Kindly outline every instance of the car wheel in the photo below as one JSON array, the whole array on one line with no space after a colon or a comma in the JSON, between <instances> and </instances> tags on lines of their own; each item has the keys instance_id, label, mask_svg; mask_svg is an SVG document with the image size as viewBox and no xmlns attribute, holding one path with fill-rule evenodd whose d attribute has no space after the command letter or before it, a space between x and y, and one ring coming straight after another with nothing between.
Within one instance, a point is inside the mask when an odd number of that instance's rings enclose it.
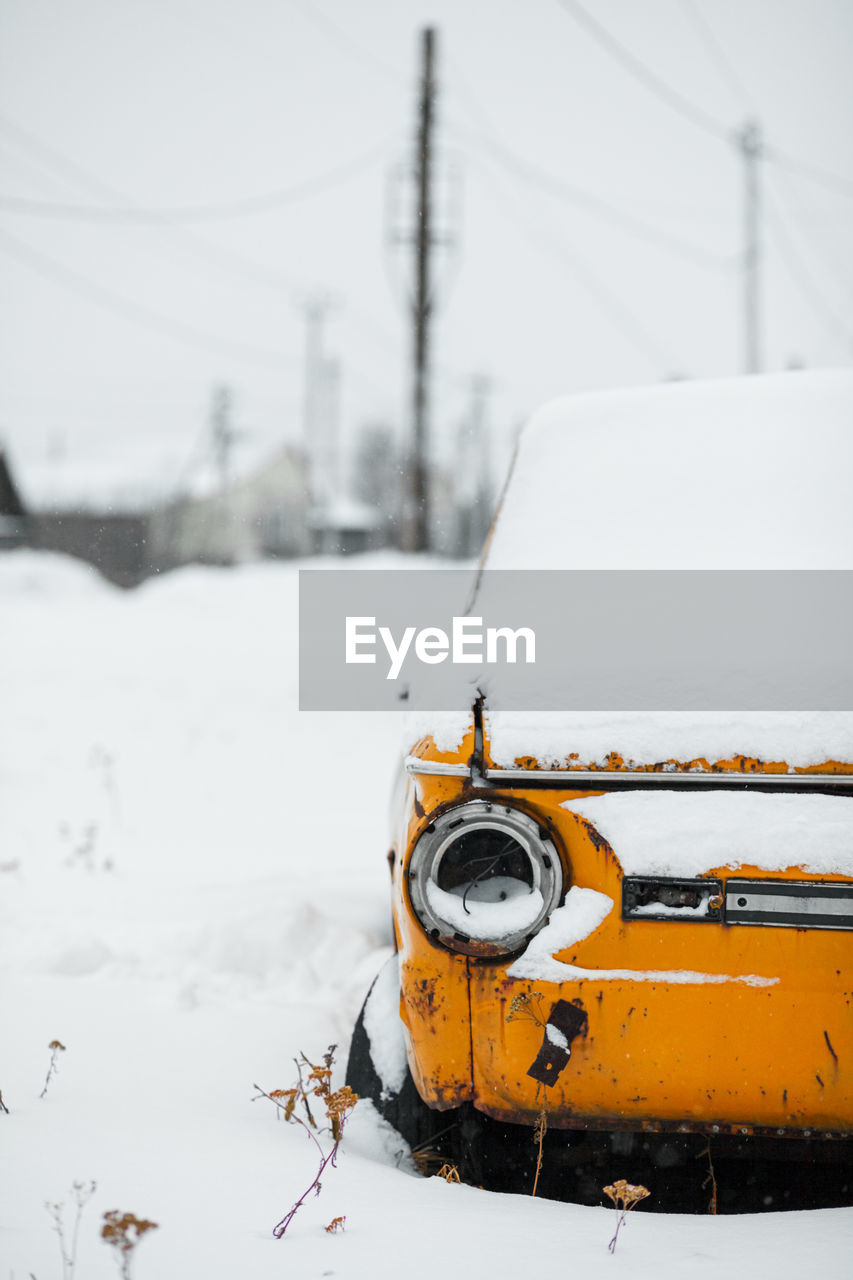
<instances>
[{"instance_id":1,"label":"car wheel","mask_svg":"<svg viewBox=\"0 0 853 1280\"><path fill-rule=\"evenodd\" d=\"M379 1113L404 1139L414 1151L430 1147L438 1136L447 1132L455 1123L455 1113L434 1111L419 1097L408 1067L402 1024L399 1017L399 958L393 954L374 979L354 1027L346 1070L346 1082L360 1098L368 1098Z\"/></svg>"}]
</instances>

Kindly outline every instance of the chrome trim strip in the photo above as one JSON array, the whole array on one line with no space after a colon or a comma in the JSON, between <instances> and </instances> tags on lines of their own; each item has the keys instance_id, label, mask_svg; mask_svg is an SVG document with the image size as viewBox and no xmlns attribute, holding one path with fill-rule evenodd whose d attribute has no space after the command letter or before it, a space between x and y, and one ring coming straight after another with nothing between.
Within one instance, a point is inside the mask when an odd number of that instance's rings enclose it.
<instances>
[{"instance_id":1,"label":"chrome trim strip","mask_svg":"<svg viewBox=\"0 0 853 1280\"><path fill-rule=\"evenodd\" d=\"M759 881L731 878L727 881L725 895L725 923L732 925L752 925L843 930L853 931L853 883L763 880Z\"/></svg>"},{"instance_id":2,"label":"chrome trim strip","mask_svg":"<svg viewBox=\"0 0 853 1280\"><path fill-rule=\"evenodd\" d=\"M648 771L635 770L507 769L486 769L485 776L489 782L512 784L557 780L564 785L578 782L586 788L589 784L618 782L655 783L663 786L704 784L728 786L734 784L758 786L782 786L803 787L832 785L853 788L853 774L798 774L722 772Z\"/></svg>"},{"instance_id":3,"label":"chrome trim strip","mask_svg":"<svg viewBox=\"0 0 853 1280\"><path fill-rule=\"evenodd\" d=\"M405 758L404 765L405 771L410 774L417 774L466 778L470 776L470 766L466 764L426 760L410 755Z\"/></svg>"}]
</instances>

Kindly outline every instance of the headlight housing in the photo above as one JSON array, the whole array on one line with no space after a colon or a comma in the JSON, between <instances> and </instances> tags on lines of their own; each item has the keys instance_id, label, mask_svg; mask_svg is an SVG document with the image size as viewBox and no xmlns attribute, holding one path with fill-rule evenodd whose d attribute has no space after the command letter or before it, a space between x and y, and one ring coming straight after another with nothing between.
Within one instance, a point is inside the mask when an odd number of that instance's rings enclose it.
<instances>
[{"instance_id":1,"label":"headlight housing","mask_svg":"<svg viewBox=\"0 0 853 1280\"><path fill-rule=\"evenodd\" d=\"M498 957L518 951L544 923L561 898L563 876L559 854L544 829L526 813L500 803L477 800L455 807L435 819L416 842L408 867L409 894L415 915L429 935L451 950L478 957Z\"/></svg>"}]
</instances>

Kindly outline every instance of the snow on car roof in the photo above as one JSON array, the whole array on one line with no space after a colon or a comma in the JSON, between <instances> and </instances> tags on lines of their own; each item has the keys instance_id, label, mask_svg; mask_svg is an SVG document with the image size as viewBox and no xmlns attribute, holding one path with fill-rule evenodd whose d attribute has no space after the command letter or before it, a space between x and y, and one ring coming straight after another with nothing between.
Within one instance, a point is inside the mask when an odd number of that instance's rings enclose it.
<instances>
[{"instance_id":1,"label":"snow on car roof","mask_svg":"<svg viewBox=\"0 0 853 1280\"><path fill-rule=\"evenodd\" d=\"M712 381L671 383L643 389L588 394L554 400L537 412L523 431L484 564L489 569L850 569L853 559L853 370L803 371Z\"/></svg>"},{"instance_id":2,"label":"snow on car roof","mask_svg":"<svg viewBox=\"0 0 853 1280\"><path fill-rule=\"evenodd\" d=\"M524 430L485 559L488 569L853 569L853 370L795 372L708 382L674 383L644 389L581 395L553 401L536 413ZM576 764L605 764L610 752L618 752L630 767L667 760L726 759L735 753L802 766L853 759L853 715L846 712L551 712L506 712L487 707L487 733L492 761L502 768L525 756L546 767L562 763L574 752Z\"/></svg>"},{"instance_id":3,"label":"snow on car roof","mask_svg":"<svg viewBox=\"0 0 853 1280\"><path fill-rule=\"evenodd\" d=\"M512 768L516 760L529 757L545 768L568 764L570 752L575 754L574 765L607 768L611 752L620 754L629 769L672 760L687 762L703 759L713 764L737 754L765 761L786 762L790 768L816 767L829 761L853 761L853 713L803 711L795 712L715 711L579 712L542 712L532 713L489 711L486 722L490 759L499 768ZM443 742L450 736L445 728Z\"/></svg>"}]
</instances>

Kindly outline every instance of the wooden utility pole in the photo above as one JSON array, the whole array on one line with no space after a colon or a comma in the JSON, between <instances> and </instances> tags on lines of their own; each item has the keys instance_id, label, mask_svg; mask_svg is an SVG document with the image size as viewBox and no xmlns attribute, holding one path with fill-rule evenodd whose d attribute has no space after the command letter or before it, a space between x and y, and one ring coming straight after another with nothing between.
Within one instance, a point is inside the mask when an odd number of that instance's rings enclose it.
<instances>
[{"instance_id":1,"label":"wooden utility pole","mask_svg":"<svg viewBox=\"0 0 853 1280\"><path fill-rule=\"evenodd\" d=\"M326 398L324 394L327 364L324 352L324 331L328 313L334 304L332 298L327 293L317 292L306 299L302 305L305 324L305 364L303 410L303 444L308 470L308 482L312 500L319 505L328 494L329 479L325 472L328 460L326 450L328 430Z\"/></svg>"},{"instance_id":2,"label":"wooden utility pole","mask_svg":"<svg viewBox=\"0 0 853 1280\"><path fill-rule=\"evenodd\" d=\"M221 385L216 388L214 392L211 413L211 427L212 443L219 479L220 489L225 492L230 477L229 464L232 447L235 442L235 433L232 426L232 396L229 386Z\"/></svg>"},{"instance_id":3,"label":"wooden utility pole","mask_svg":"<svg viewBox=\"0 0 853 1280\"><path fill-rule=\"evenodd\" d=\"M486 401L492 387L492 379L479 373L470 378L470 403L467 415L460 424L457 434L455 461L456 466L452 481L455 519L454 554L463 557L479 556L490 525L492 513L490 451L490 443L486 421Z\"/></svg>"},{"instance_id":4,"label":"wooden utility pole","mask_svg":"<svg viewBox=\"0 0 853 1280\"><path fill-rule=\"evenodd\" d=\"M747 121L737 138L744 162L744 245L743 268L744 290L744 372L757 373L761 371L760 314L760 210L759 165L762 155L762 144L760 127L757 121Z\"/></svg>"},{"instance_id":5,"label":"wooden utility pole","mask_svg":"<svg viewBox=\"0 0 853 1280\"><path fill-rule=\"evenodd\" d=\"M421 64L416 160L417 207L414 238L416 282L413 311L414 329L413 418L410 500L408 514L406 539L407 549L414 551L429 550L430 540L429 448L429 332L432 309L430 270L430 255L433 243L432 228L432 188L434 109L436 86L434 75L436 36L435 29L427 28L422 31Z\"/></svg>"}]
</instances>

